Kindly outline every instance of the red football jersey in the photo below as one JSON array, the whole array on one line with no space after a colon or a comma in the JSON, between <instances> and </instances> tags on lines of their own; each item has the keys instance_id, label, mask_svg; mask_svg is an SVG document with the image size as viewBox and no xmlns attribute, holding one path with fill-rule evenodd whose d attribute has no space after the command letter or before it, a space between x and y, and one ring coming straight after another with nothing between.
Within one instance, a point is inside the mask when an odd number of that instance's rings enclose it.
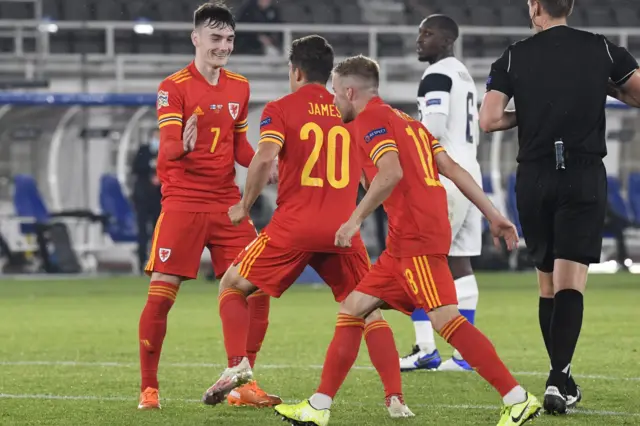
<instances>
[{"instance_id":1,"label":"red football jersey","mask_svg":"<svg viewBox=\"0 0 640 426\"><path fill-rule=\"evenodd\" d=\"M240 193L235 181L235 160L247 166L254 152L246 140L249 88L248 79L222 68L217 86L209 84L200 73L192 62L189 66L165 79L159 86L157 102L158 121L161 139L157 168L157 172L162 185L162 201L163 209L181 210L193 212L226 212L229 207L240 200ZM188 120L193 114L197 115L197 138L194 151L185 154L183 150L183 130ZM244 153L250 159L238 160L238 153Z\"/></svg>"},{"instance_id":2,"label":"red football jersey","mask_svg":"<svg viewBox=\"0 0 640 426\"><path fill-rule=\"evenodd\" d=\"M451 242L451 233L446 192L440 180L434 157L445 149L440 145L420 122L384 103L380 98L376 97L370 101L364 110L354 120L354 137L374 164L386 153L393 151L398 153L403 172L403 177L388 199L383 204L388 217L388 237L387 246L390 254L397 257L409 257L434 254L448 254ZM367 169L367 176L372 179L372 175Z\"/></svg>"},{"instance_id":3,"label":"red football jersey","mask_svg":"<svg viewBox=\"0 0 640 426\"><path fill-rule=\"evenodd\" d=\"M362 249L363 245L359 235L354 237L351 248L339 248L335 246L335 235L340 226L347 221L356 206L362 159L357 145L342 122L338 110L333 104L333 96L325 87L318 84L308 84L293 93L267 104L261 118L261 143L275 143L281 146L279 157L279 179L277 207L266 231L274 243L283 244L295 249L319 252L350 252Z\"/></svg>"}]
</instances>

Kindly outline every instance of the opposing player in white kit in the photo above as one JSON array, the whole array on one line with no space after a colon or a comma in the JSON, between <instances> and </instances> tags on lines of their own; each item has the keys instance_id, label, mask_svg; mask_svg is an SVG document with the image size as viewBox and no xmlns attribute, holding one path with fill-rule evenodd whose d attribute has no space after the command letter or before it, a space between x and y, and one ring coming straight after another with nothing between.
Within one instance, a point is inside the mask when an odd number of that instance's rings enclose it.
<instances>
[{"instance_id":1,"label":"opposing player in white kit","mask_svg":"<svg viewBox=\"0 0 640 426\"><path fill-rule=\"evenodd\" d=\"M479 132L476 86L467 69L453 54L453 45L459 34L458 26L454 20L444 15L431 15L421 23L417 40L417 51L419 60L431 64L425 72L418 90L418 106L422 122L447 151L450 156L473 176L478 184L482 184L480 168L476 157ZM471 266L470 257L481 255L482 215L452 182L441 175L440 179L446 189L453 240L449 255L449 265L455 282L460 312L470 323L474 324L478 295L478 286ZM452 371L471 371L470 367L455 350L452 358L443 363L435 344L433 328L424 310L416 310L412 316L416 333L416 343L411 353L400 360L401 371L421 369Z\"/></svg>"}]
</instances>

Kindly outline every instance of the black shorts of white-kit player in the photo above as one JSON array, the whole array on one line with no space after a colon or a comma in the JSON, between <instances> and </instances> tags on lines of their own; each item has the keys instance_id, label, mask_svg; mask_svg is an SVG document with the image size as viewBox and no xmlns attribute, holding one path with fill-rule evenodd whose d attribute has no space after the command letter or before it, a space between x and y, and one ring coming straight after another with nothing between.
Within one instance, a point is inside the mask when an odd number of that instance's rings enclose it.
<instances>
[{"instance_id":1,"label":"black shorts of white-kit player","mask_svg":"<svg viewBox=\"0 0 640 426\"><path fill-rule=\"evenodd\" d=\"M564 259L586 264L599 261L607 196L606 172L601 159L606 155L605 134L605 106L609 78L617 84L623 84L638 67L636 60L624 49L613 44L603 36L574 29L563 25L550 28L510 46L492 66L486 90L495 90L514 98L518 129L519 145L516 193L519 216L525 241L537 268L544 272L552 272L554 259Z\"/></svg>"}]
</instances>

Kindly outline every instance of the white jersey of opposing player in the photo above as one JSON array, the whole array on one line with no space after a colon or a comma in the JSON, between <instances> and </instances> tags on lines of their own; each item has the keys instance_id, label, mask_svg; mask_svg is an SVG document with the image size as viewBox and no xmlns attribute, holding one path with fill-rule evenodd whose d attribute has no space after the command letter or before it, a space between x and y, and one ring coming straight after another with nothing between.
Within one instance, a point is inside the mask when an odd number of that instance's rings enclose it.
<instances>
[{"instance_id":1,"label":"white jersey of opposing player","mask_svg":"<svg viewBox=\"0 0 640 426\"><path fill-rule=\"evenodd\" d=\"M477 159L477 147L479 139L479 131L476 86L467 69L460 61L453 57L448 57L432 65L425 71L418 90L418 106L421 121L440 142L450 156L470 173L478 185L482 185L481 171ZM482 234L481 214L450 180L439 176L447 192L449 215L452 231L452 243L449 255L461 257L476 256L481 254Z\"/></svg>"},{"instance_id":2,"label":"white jersey of opposing player","mask_svg":"<svg viewBox=\"0 0 640 426\"><path fill-rule=\"evenodd\" d=\"M432 114L442 114L446 116L446 126L442 135L435 135L451 157L466 168L471 167L477 163L477 146L479 139L479 132L477 100L478 100L476 86L465 65L454 57L448 57L428 67L424 74L418 90L418 106L421 121L427 126L427 115Z\"/></svg>"}]
</instances>

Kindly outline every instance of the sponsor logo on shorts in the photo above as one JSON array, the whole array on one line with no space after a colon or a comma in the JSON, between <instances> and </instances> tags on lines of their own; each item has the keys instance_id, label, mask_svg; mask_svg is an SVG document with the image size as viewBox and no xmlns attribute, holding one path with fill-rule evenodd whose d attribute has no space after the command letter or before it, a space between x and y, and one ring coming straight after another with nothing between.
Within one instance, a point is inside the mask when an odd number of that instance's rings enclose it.
<instances>
[{"instance_id":1,"label":"sponsor logo on shorts","mask_svg":"<svg viewBox=\"0 0 640 426\"><path fill-rule=\"evenodd\" d=\"M157 96L157 108L158 110L164 107L168 107L169 105L169 94L167 91L159 90Z\"/></svg>"},{"instance_id":2,"label":"sponsor logo on shorts","mask_svg":"<svg viewBox=\"0 0 640 426\"><path fill-rule=\"evenodd\" d=\"M384 128L380 128L373 130L367 134L364 138L365 142L368 143L372 141L375 137L383 135L387 133L387 129L383 127Z\"/></svg>"},{"instance_id":3,"label":"sponsor logo on shorts","mask_svg":"<svg viewBox=\"0 0 640 426\"><path fill-rule=\"evenodd\" d=\"M435 99L430 99L426 101L426 104L427 108L429 106L441 105L442 101L441 99L437 98Z\"/></svg>"},{"instance_id":4,"label":"sponsor logo on shorts","mask_svg":"<svg viewBox=\"0 0 640 426\"><path fill-rule=\"evenodd\" d=\"M267 117L260 122L260 127L263 127L271 123L272 121L271 117Z\"/></svg>"},{"instance_id":5,"label":"sponsor logo on shorts","mask_svg":"<svg viewBox=\"0 0 640 426\"><path fill-rule=\"evenodd\" d=\"M230 114L234 120L238 118L240 105L237 103L230 103L229 102L228 107Z\"/></svg>"},{"instance_id":6,"label":"sponsor logo on shorts","mask_svg":"<svg viewBox=\"0 0 640 426\"><path fill-rule=\"evenodd\" d=\"M492 80L492 76L489 76L486 82L486 84L487 86L491 84Z\"/></svg>"},{"instance_id":7,"label":"sponsor logo on shorts","mask_svg":"<svg viewBox=\"0 0 640 426\"><path fill-rule=\"evenodd\" d=\"M166 262L169 258L171 254L171 249L167 248L159 248L158 252L159 258L162 262Z\"/></svg>"}]
</instances>

